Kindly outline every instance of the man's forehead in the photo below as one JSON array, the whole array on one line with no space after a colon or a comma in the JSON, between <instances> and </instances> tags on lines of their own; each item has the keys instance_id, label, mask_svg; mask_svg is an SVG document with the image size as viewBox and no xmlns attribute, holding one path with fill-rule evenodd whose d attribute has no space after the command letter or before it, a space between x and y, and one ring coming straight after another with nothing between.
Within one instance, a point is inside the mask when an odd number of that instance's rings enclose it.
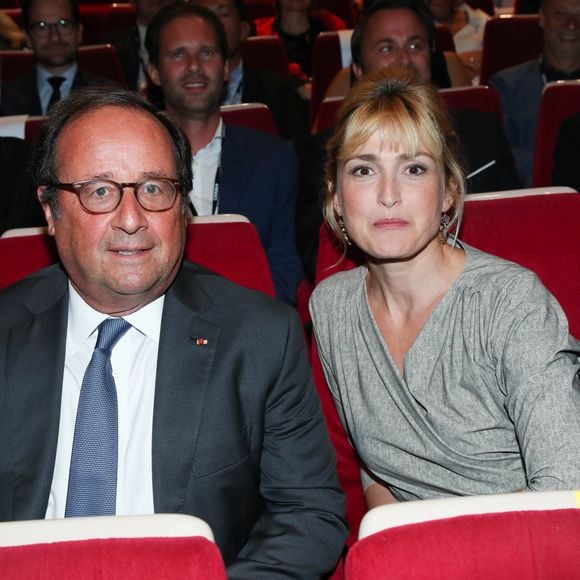
<instances>
[{"instance_id":1,"label":"man's forehead","mask_svg":"<svg viewBox=\"0 0 580 580\"><path fill-rule=\"evenodd\" d=\"M41 18L46 14L51 16L56 15L61 16L68 16L72 15L72 8L70 2L59 0L35 0L30 8L30 13L33 18Z\"/></svg>"},{"instance_id":2,"label":"man's forehead","mask_svg":"<svg viewBox=\"0 0 580 580\"><path fill-rule=\"evenodd\" d=\"M408 9L387 9L376 12L368 21L365 32L365 38L371 34L375 35L399 37L404 36L414 36L418 38L426 39L427 32L416 14L412 11Z\"/></svg>"}]
</instances>

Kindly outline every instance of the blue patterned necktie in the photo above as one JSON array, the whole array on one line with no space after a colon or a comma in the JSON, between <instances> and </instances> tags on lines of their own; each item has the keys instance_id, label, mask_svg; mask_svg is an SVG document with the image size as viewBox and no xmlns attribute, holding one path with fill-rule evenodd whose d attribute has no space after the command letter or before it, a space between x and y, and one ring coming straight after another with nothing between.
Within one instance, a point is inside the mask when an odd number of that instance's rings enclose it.
<instances>
[{"instance_id":1,"label":"blue patterned necktie","mask_svg":"<svg viewBox=\"0 0 580 580\"><path fill-rule=\"evenodd\" d=\"M83 378L76 419L70 468L65 517L107 515L116 515L116 498L118 447L118 418L116 386L113 378L110 360L112 350L117 342L132 326L121 318L107 318L99 327L97 342L91 359Z\"/></svg>"}]
</instances>

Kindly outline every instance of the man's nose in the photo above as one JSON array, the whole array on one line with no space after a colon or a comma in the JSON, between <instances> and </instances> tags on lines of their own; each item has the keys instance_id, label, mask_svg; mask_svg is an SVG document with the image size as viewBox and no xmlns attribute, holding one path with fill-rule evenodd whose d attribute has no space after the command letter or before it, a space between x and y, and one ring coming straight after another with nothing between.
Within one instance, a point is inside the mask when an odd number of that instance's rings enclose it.
<instances>
[{"instance_id":1,"label":"man's nose","mask_svg":"<svg viewBox=\"0 0 580 580\"><path fill-rule=\"evenodd\" d=\"M137 199L135 191L130 187L124 188L124 194L119 205L114 212L113 226L122 230L128 234L132 234L147 226L147 211L140 204Z\"/></svg>"}]
</instances>

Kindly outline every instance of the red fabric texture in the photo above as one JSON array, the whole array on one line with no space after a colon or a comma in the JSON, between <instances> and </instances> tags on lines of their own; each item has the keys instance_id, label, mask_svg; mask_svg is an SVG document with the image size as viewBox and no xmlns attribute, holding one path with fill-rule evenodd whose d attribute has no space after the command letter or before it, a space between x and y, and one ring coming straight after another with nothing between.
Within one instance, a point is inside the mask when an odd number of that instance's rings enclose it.
<instances>
[{"instance_id":1,"label":"red fabric texture","mask_svg":"<svg viewBox=\"0 0 580 580\"><path fill-rule=\"evenodd\" d=\"M102 539L53 543L0 548L0 576L5 580L37 579L42 580L103 580L143 580L147 579L164 580L186 579L193 580L226 580L225 567L217 545L203 537L179 537L175 538L138 538Z\"/></svg>"},{"instance_id":2,"label":"red fabric texture","mask_svg":"<svg viewBox=\"0 0 580 580\"><path fill-rule=\"evenodd\" d=\"M275 298L276 293L266 253L254 224L244 222L232 222L230 223L217 223L193 224L188 227L188 234L185 252L185 258L208 268L243 286L264 292Z\"/></svg>"},{"instance_id":3,"label":"red fabric texture","mask_svg":"<svg viewBox=\"0 0 580 580\"><path fill-rule=\"evenodd\" d=\"M407 580L411 578L415 580L515 580L571 579L580 577L580 509L529 511L464 516L391 528L364 538L352 547L347 557L345 568L346 580Z\"/></svg>"},{"instance_id":4,"label":"red fabric texture","mask_svg":"<svg viewBox=\"0 0 580 580\"><path fill-rule=\"evenodd\" d=\"M243 286L264 292L272 296L276 295L268 260L254 224L243 222L221 223L193 224L188 227L188 236L185 251L185 258L206 267ZM0 238L0 288L5 287L38 270L59 261L53 239L47 235L36 235L11 238Z\"/></svg>"}]
</instances>

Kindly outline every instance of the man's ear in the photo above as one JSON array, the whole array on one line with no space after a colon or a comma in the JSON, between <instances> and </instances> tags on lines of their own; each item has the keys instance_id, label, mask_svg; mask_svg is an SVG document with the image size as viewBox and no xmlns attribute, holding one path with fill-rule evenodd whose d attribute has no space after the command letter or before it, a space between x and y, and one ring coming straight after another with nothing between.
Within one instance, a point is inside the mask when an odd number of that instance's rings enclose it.
<instances>
[{"instance_id":1,"label":"man's ear","mask_svg":"<svg viewBox=\"0 0 580 580\"><path fill-rule=\"evenodd\" d=\"M159 78L158 69L151 63L150 62L147 66L147 73L149 77L156 86L160 86L161 84Z\"/></svg>"},{"instance_id":2,"label":"man's ear","mask_svg":"<svg viewBox=\"0 0 580 580\"><path fill-rule=\"evenodd\" d=\"M358 80L363 74L362 70L359 64L355 63L353 63L352 66L352 70L354 74L356 79Z\"/></svg>"},{"instance_id":3,"label":"man's ear","mask_svg":"<svg viewBox=\"0 0 580 580\"><path fill-rule=\"evenodd\" d=\"M53 210L51 204L46 200L44 195L46 187L41 185L37 190L37 196L39 201L41 205L47 222L48 230L49 235L54 236L55 234L55 218Z\"/></svg>"},{"instance_id":4,"label":"man's ear","mask_svg":"<svg viewBox=\"0 0 580 580\"><path fill-rule=\"evenodd\" d=\"M227 82L229 81L230 74L230 70L228 61L226 60L224 63L224 81Z\"/></svg>"}]
</instances>

